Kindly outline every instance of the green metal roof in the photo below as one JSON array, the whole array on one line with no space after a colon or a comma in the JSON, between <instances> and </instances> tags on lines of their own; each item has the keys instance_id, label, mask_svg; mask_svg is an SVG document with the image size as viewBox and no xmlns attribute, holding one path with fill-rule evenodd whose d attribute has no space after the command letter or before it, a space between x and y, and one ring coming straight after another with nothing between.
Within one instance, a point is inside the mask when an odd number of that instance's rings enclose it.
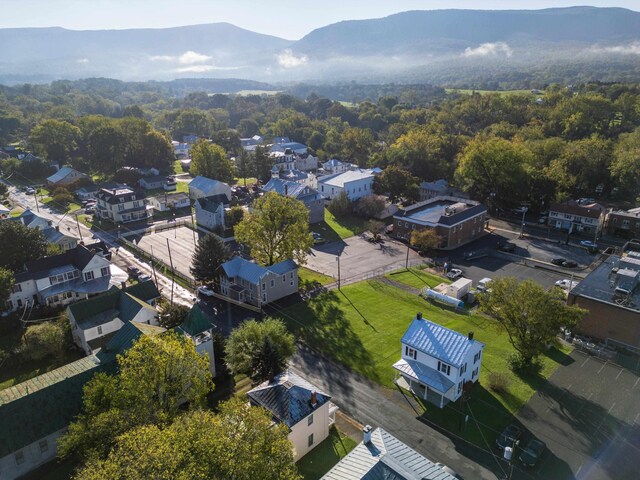
<instances>
[{"instance_id":1,"label":"green metal roof","mask_svg":"<svg viewBox=\"0 0 640 480\"><path fill-rule=\"evenodd\" d=\"M117 309L120 290L114 286L109 291L102 294L83 301L77 302L72 304L68 307L74 318L79 323L85 321L105 311Z\"/></svg>"},{"instance_id":2,"label":"green metal roof","mask_svg":"<svg viewBox=\"0 0 640 480\"><path fill-rule=\"evenodd\" d=\"M137 322L126 322L123 326L110 340L107 344L105 350L110 353L117 353L125 351L132 347L135 342L143 335L148 335L152 336L167 331L162 327L149 325Z\"/></svg>"},{"instance_id":3,"label":"green metal roof","mask_svg":"<svg viewBox=\"0 0 640 480\"><path fill-rule=\"evenodd\" d=\"M198 334L212 329L213 325L207 316L198 305L194 305L191 310L187 318L178 328L178 329L191 336L194 336Z\"/></svg>"},{"instance_id":4,"label":"green metal roof","mask_svg":"<svg viewBox=\"0 0 640 480\"><path fill-rule=\"evenodd\" d=\"M154 282L152 281L145 281L126 287L125 291L133 296L146 302L155 298L160 297L160 294Z\"/></svg>"}]
</instances>

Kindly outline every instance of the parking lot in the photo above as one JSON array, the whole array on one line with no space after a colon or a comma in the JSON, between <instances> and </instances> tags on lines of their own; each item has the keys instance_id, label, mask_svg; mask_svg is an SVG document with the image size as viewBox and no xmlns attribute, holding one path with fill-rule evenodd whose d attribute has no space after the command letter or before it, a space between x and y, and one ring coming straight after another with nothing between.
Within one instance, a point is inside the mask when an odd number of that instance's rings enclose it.
<instances>
[{"instance_id":1,"label":"parking lot","mask_svg":"<svg viewBox=\"0 0 640 480\"><path fill-rule=\"evenodd\" d=\"M337 256L340 256L341 278L346 279L359 277L374 272L382 273L395 268L401 268L405 266L408 250L410 264L420 263L422 259L415 251L408 249L406 245L391 239L385 238L383 243L371 243L361 236L355 236L341 241L315 246L307 257L307 267L311 269L336 278L338 274L338 265Z\"/></svg>"},{"instance_id":2,"label":"parking lot","mask_svg":"<svg viewBox=\"0 0 640 480\"><path fill-rule=\"evenodd\" d=\"M167 244L168 239L175 270L192 279L189 269L191 262L192 256L195 250L194 239L194 231L188 228L184 226L159 232L134 239L139 248L170 266L169 252ZM196 241L199 236L196 232Z\"/></svg>"},{"instance_id":3,"label":"parking lot","mask_svg":"<svg viewBox=\"0 0 640 480\"><path fill-rule=\"evenodd\" d=\"M549 479L582 478L592 480L631 480L639 478L638 455L640 451L640 376L630 371L575 350L564 360L564 364L518 413L517 417L529 432L546 443L549 451L536 468L539 478Z\"/></svg>"}]
</instances>

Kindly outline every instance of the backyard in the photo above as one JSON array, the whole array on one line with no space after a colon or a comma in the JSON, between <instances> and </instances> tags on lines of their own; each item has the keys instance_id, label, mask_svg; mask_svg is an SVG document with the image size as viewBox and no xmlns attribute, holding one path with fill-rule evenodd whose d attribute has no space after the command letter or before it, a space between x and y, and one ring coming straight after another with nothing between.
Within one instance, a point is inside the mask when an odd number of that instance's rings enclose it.
<instances>
[{"instance_id":1,"label":"backyard","mask_svg":"<svg viewBox=\"0 0 640 480\"><path fill-rule=\"evenodd\" d=\"M382 280L369 280L325 293L307 302L294 305L282 311L282 319L295 334L310 346L368 378L388 388L395 388L392 364L400 358L400 340L409 324L419 311L428 319L464 334L474 330L475 338L486 344L479 383L471 394L471 398L463 407L457 402L441 410L429 404L424 405L425 412L423 417L463 436L469 440L486 448L485 438L494 439L498 432L511 420L514 413L528 401L535 391L566 357L564 352L552 348L549 355L542 358L541 376L519 377L509 371L508 358L514 351L506 336L491 319L476 313L459 313L432 305L416 295L397 288ZM489 390L489 375L504 374L507 379L503 391L498 393ZM465 432L459 432L461 420L470 411L473 418L481 419L479 426L470 421ZM425 273L421 272L428 281L436 281Z\"/></svg>"},{"instance_id":2,"label":"backyard","mask_svg":"<svg viewBox=\"0 0 640 480\"><path fill-rule=\"evenodd\" d=\"M351 237L362 233L365 229L366 220L354 216L350 216L342 218L336 217L325 207L325 221L310 225L311 230L320 234L328 242L332 242Z\"/></svg>"},{"instance_id":3,"label":"backyard","mask_svg":"<svg viewBox=\"0 0 640 480\"><path fill-rule=\"evenodd\" d=\"M331 427L328 437L310 452L297 462L298 471L302 475L304 480L318 480L325 474L355 447L357 444L353 439L339 431L335 427Z\"/></svg>"},{"instance_id":4,"label":"backyard","mask_svg":"<svg viewBox=\"0 0 640 480\"><path fill-rule=\"evenodd\" d=\"M335 280L333 277L311 270L305 267L299 267L298 271L300 290L307 290L316 286L327 285L334 282Z\"/></svg>"}]
</instances>

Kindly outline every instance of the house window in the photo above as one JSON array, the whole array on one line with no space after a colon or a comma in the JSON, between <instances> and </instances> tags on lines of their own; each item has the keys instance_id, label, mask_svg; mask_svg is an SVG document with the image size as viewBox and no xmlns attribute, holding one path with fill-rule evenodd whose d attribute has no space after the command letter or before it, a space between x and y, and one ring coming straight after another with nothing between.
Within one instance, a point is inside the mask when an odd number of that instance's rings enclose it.
<instances>
[{"instance_id":1,"label":"house window","mask_svg":"<svg viewBox=\"0 0 640 480\"><path fill-rule=\"evenodd\" d=\"M308 418L308 426L311 426L313 424L314 418L313 419L313 414L311 414Z\"/></svg>"},{"instance_id":2,"label":"house window","mask_svg":"<svg viewBox=\"0 0 640 480\"><path fill-rule=\"evenodd\" d=\"M286 281L286 274L284 275L282 275L282 282L285 283Z\"/></svg>"},{"instance_id":3,"label":"house window","mask_svg":"<svg viewBox=\"0 0 640 480\"><path fill-rule=\"evenodd\" d=\"M93 271L88 271L90 272L85 272L84 277L85 281L89 281L94 279L94 276Z\"/></svg>"},{"instance_id":4,"label":"house window","mask_svg":"<svg viewBox=\"0 0 640 480\"><path fill-rule=\"evenodd\" d=\"M311 447L314 443L314 437L313 433L308 436L308 447Z\"/></svg>"},{"instance_id":5,"label":"house window","mask_svg":"<svg viewBox=\"0 0 640 480\"><path fill-rule=\"evenodd\" d=\"M22 307L23 303L21 299L19 299L18 298L17 303L18 308Z\"/></svg>"},{"instance_id":6,"label":"house window","mask_svg":"<svg viewBox=\"0 0 640 480\"><path fill-rule=\"evenodd\" d=\"M465 372L466 373L467 368L467 364L466 363L461 367L460 373L462 376Z\"/></svg>"},{"instance_id":7,"label":"house window","mask_svg":"<svg viewBox=\"0 0 640 480\"><path fill-rule=\"evenodd\" d=\"M414 349L407 346L405 346L405 356L407 356L412 358L415 360L417 357L417 351Z\"/></svg>"},{"instance_id":8,"label":"house window","mask_svg":"<svg viewBox=\"0 0 640 480\"><path fill-rule=\"evenodd\" d=\"M474 364L478 362L478 361L481 357L481 350L477 352L474 356Z\"/></svg>"},{"instance_id":9,"label":"house window","mask_svg":"<svg viewBox=\"0 0 640 480\"><path fill-rule=\"evenodd\" d=\"M39 441L39 445L40 453L44 453L48 451L48 442L46 439Z\"/></svg>"},{"instance_id":10,"label":"house window","mask_svg":"<svg viewBox=\"0 0 640 480\"><path fill-rule=\"evenodd\" d=\"M266 293L267 292L263 293L263 302L267 302L267 295Z\"/></svg>"},{"instance_id":11,"label":"house window","mask_svg":"<svg viewBox=\"0 0 640 480\"><path fill-rule=\"evenodd\" d=\"M98 326L97 329L97 331L98 335L102 335L103 331L102 326Z\"/></svg>"},{"instance_id":12,"label":"house window","mask_svg":"<svg viewBox=\"0 0 640 480\"><path fill-rule=\"evenodd\" d=\"M136 200L136 196L134 195L132 195L131 198L132 200Z\"/></svg>"},{"instance_id":13,"label":"house window","mask_svg":"<svg viewBox=\"0 0 640 480\"><path fill-rule=\"evenodd\" d=\"M120 203L124 203L124 198L122 197L120 197L119 200Z\"/></svg>"},{"instance_id":14,"label":"house window","mask_svg":"<svg viewBox=\"0 0 640 480\"><path fill-rule=\"evenodd\" d=\"M463 382L464 381L460 381L458 384L457 393L460 394L462 390Z\"/></svg>"},{"instance_id":15,"label":"house window","mask_svg":"<svg viewBox=\"0 0 640 480\"><path fill-rule=\"evenodd\" d=\"M101 276L106 276L110 274L110 272L109 267L102 267L101 270Z\"/></svg>"},{"instance_id":16,"label":"house window","mask_svg":"<svg viewBox=\"0 0 640 480\"><path fill-rule=\"evenodd\" d=\"M266 288L266 283L262 283L262 290L265 290Z\"/></svg>"},{"instance_id":17,"label":"house window","mask_svg":"<svg viewBox=\"0 0 640 480\"><path fill-rule=\"evenodd\" d=\"M271 279L270 284L271 287L273 288L275 284L274 279Z\"/></svg>"},{"instance_id":18,"label":"house window","mask_svg":"<svg viewBox=\"0 0 640 480\"><path fill-rule=\"evenodd\" d=\"M17 451L15 455L15 461L17 466L22 465L25 461L25 457L23 451Z\"/></svg>"},{"instance_id":19,"label":"house window","mask_svg":"<svg viewBox=\"0 0 640 480\"><path fill-rule=\"evenodd\" d=\"M450 365L448 365L440 361L438 361L438 371L439 371L446 374L446 375L450 375Z\"/></svg>"},{"instance_id":20,"label":"house window","mask_svg":"<svg viewBox=\"0 0 640 480\"><path fill-rule=\"evenodd\" d=\"M21 284L16 284L12 287L12 291L13 293L22 292Z\"/></svg>"},{"instance_id":21,"label":"house window","mask_svg":"<svg viewBox=\"0 0 640 480\"><path fill-rule=\"evenodd\" d=\"M118 205L118 211L120 212L124 210L124 205Z\"/></svg>"},{"instance_id":22,"label":"house window","mask_svg":"<svg viewBox=\"0 0 640 480\"><path fill-rule=\"evenodd\" d=\"M133 204L133 206L137 208L138 207L140 206L138 201L134 201Z\"/></svg>"}]
</instances>

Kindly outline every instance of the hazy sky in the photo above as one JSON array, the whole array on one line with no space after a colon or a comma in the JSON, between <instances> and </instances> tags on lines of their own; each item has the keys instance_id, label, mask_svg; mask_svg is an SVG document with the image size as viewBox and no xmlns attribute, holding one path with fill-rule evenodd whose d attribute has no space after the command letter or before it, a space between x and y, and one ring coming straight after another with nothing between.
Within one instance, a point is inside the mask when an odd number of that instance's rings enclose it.
<instances>
[{"instance_id":1,"label":"hazy sky","mask_svg":"<svg viewBox=\"0 0 640 480\"><path fill-rule=\"evenodd\" d=\"M298 39L315 28L343 20L381 17L408 10L422 10L447 8L518 9L533 9L587 4L597 6L614 6L640 10L640 0L591 0L587 1L539 0L429 0L196 0L0 0L0 28L15 27L36 27L59 26L75 30L90 29L154 28L220 22L227 22L251 30L290 39Z\"/></svg>"}]
</instances>

